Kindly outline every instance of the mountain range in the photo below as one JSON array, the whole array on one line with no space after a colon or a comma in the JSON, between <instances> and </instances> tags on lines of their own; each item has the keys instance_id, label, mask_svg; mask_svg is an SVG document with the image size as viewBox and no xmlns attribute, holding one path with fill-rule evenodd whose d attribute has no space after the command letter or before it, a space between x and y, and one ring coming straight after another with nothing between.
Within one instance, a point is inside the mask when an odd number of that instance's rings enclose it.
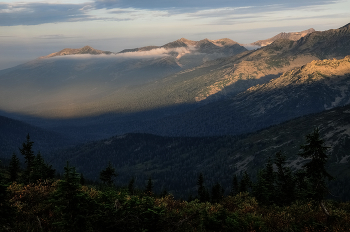
<instances>
[{"instance_id":1,"label":"mountain range","mask_svg":"<svg viewBox=\"0 0 350 232\"><path fill-rule=\"evenodd\" d=\"M343 83L331 81L321 85L326 90L325 96L317 100L318 104L312 104L315 99L310 93L316 91L324 81L313 81L311 85L306 77L299 79L300 85L291 87L286 76L290 70L301 67L315 60L326 59L341 59L348 55L350 46L349 37L350 33L349 24L338 29L310 32L296 41L285 39L277 39L271 44L256 50L248 50L230 39L193 41L182 39L158 47L152 46L123 51L118 53L104 52L87 47L80 49L65 49L48 57L39 59L16 67L0 71L0 109L8 113L3 116L9 116L43 128L61 133L68 131L77 138L96 139L131 132L141 132L175 136L202 136L246 133L296 117L334 107L345 103L348 94L341 85L347 82L346 77L342 77ZM263 100L269 98L275 101L274 106ZM279 99L289 99L285 102L278 105ZM294 89L293 95L289 96L290 87ZM318 78L309 77L313 80Z\"/></svg>"},{"instance_id":2,"label":"mountain range","mask_svg":"<svg viewBox=\"0 0 350 232\"><path fill-rule=\"evenodd\" d=\"M349 173L345 168L350 159L346 152L349 146L350 62L350 23L342 27L325 31L315 31L311 29L297 33L283 33L264 41L255 42L262 48L250 50L230 39L192 41L183 38L164 45L127 49L116 53L97 50L88 46L78 49L66 49L18 66L0 71L0 115L0 131L3 135L1 146L6 154L0 156L9 158L11 149L17 150L19 134L33 133L38 143L38 148L48 152L47 156L58 169L68 160L88 177L94 179L110 159L120 172L120 183L125 183L133 175L138 177L139 185L143 184L145 176L154 178L155 182L161 183L175 194L185 191L189 193L195 188L195 180L198 172L208 173L211 184L218 180L228 186L233 173L240 174L243 170L255 174L268 158L281 149L287 154L289 165L296 169L303 163L296 155L305 135L318 127L330 148L330 168L333 174L346 179ZM62 149L75 143L75 147ZM50 151L50 145L57 151Z\"/></svg>"}]
</instances>

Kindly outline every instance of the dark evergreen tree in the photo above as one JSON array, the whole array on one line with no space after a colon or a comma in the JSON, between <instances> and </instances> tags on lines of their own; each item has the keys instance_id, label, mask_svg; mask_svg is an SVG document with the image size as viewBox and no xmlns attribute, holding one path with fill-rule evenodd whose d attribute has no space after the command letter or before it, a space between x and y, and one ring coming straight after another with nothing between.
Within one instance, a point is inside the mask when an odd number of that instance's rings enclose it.
<instances>
[{"instance_id":1,"label":"dark evergreen tree","mask_svg":"<svg viewBox=\"0 0 350 232\"><path fill-rule=\"evenodd\" d=\"M290 168L285 166L286 162L286 157L282 154L281 150L275 154L275 158L274 162L277 168L276 178L275 197L275 203L279 205L288 205L292 203L295 199L295 179Z\"/></svg>"},{"instance_id":2,"label":"dark evergreen tree","mask_svg":"<svg viewBox=\"0 0 350 232\"><path fill-rule=\"evenodd\" d=\"M328 192L327 186L326 182L332 180L333 178L327 171L325 167L328 158L326 152L329 147L324 146L324 141L320 137L318 127L311 133L306 136L306 143L300 147L302 151L298 155L307 159L311 159L310 161L303 165L303 167L305 170L305 177L307 178L310 185L310 189L311 191L309 195L312 199L320 203L320 204L328 216L328 213L325 209L322 201Z\"/></svg>"},{"instance_id":3,"label":"dark evergreen tree","mask_svg":"<svg viewBox=\"0 0 350 232\"><path fill-rule=\"evenodd\" d=\"M70 167L68 161L64 171L63 180L59 181L57 190L54 193L52 197L52 203L56 206L55 211L57 220L55 224L60 230L58 231L88 231L91 226L88 218L88 214L93 211L94 204L86 194L81 190L80 179L80 175L76 171L74 167Z\"/></svg>"},{"instance_id":4,"label":"dark evergreen tree","mask_svg":"<svg viewBox=\"0 0 350 232\"><path fill-rule=\"evenodd\" d=\"M145 194L151 196L153 193L153 186L154 188L153 183L151 178L151 176L148 180L145 190Z\"/></svg>"},{"instance_id":5,"label":"dark evergreen tree","mask_svg":"<svg viewBox=\"0 0 350 232\"><path fill-rule=\"evenodd\" d=\"M85 179L82 172L81 174L80 172L80 183L81 185L85 185Z\"/></svg>"},{"instance_id":6,"label":"dark evergreen tree","mask_svg":"<svg viewBox=\"0 0 350 232\"><path fill-rule=\"evenodd\" d=\"M117 176L116 171L115 173L115 169L112 165L111 162L109 162L107 167L103 170L100 173L100 179L103 183L109 185L107 186L112 186L114 181L113 179Z\"/></svg>"},{"instance_id":7,"label":"dark evergreen tree","mask_svg":"<svg viewBox=\"0 0 350 232\"><path fill-rule=\"evenodd\" d=\"M250 192L250 191L252 184L251 179L247 172L245 171L242 177L241 178L239 185L239 192Z\"/></svg>"},{"instance_id":8,"label":"dark evergreen tree","mask_svg":"<svg viewBox=\"0 0 350 232\"><path fill-rule=\"evenodd\" d=\"M260 203L267 205L274 203L275 197L275 190L274 183L275 179L273 167L273 164L269 156L267 163L265 165L264 169L261 170L258 175L258 179L256 185L255 183L253 194L257 199Z\"/></svg>"},{"instance_id":9,"label":"dark evergreen tree","mask_svg":"<svg viewBox=\"0 0 350 232\"><path fill-rule=\"evenodd\" d=\"M9 200L7 189L8 185L4 183L6 182L4 177L2 173L0 171L0 231L9 231L9 229L4 229L7 227L12 225L13 223L14 210L11 206L9 202L10 198ZM1 165L1 161L0 159L0 163Z\"/></svg>"},{"instance_id":10,"label":"dark evergreen tree","mask_svg":"<svg viewBox=\"0 0 350 232\"><path fill-rule=\"evenodd\" d=\"M20 162L18 158L14 152L13 154L10 161L8 169L9 171L10 177L10 181L13 182L18 180L20 169Z\"/></svg>"},{"instance_id":11,"label":"dark evergreen tree","mask_svg":"<svg viewBox=\"0 0 350 232\"><path fill-rule=\"evenodd\" d=\"M202 173L200 173L197 180L198 192L198 197L200 202L204 202L208 201L208 194L206 189L204 185L204 179Z\"/></svg>"},{"instance_id":12,"label":"dark evergreen tree","mask_svg":"<svg viewBox=\"0 0 350 232\"><path fill-rule=\"evenodd\" d=\"M161 191L160 197L165 197L169 194L166 188L163 188L162 193Z\"/></svg>"},{"instance_id":13,"label":"dark evergreen tree","mask_svg":"<svg viewBox=\"0 0 350 232\"><path fill-rule=\"evenodd\" d=\"M236 196L234 195L238 194L239 190L239 186L238 182L237 175L234 175L232 180L232 184L230 194L232 196Z\"/></svg>"},{"instance_id":14,"label":"dark evergreen tree","mask_svg":"<svg viewBox=\"0 0 350 232\"><path fill-rule=\"evenodd\" d=\"M211 202L213 203L217 203L221 201L223 197L224 193L224 189L222 187L219 183L217 183L212 187L211 198Z\"/></svg>"},{"instance_id":15,"label":"dark evergreen tree","mask_svg":"<svg viewBox=\"0 0 350 232\"><path fill-rule=\"evenodd\" d=\"M135 181L135 177L133 176L131 180L129 182L128 187L128 191L130 195L134 195L135 191L135 186L134 185Z\"/></svg>"},{"instance_id":16,"label":"dark evergreen tree","mask_svg":"<svg viewBox=\"0 0 350 232\"><path fill-rule=\"evenodd\" d=\"M55 175L55 171L52 167L52 165L47 165L42 157L40 151L35 157L33 163L33 167L31 172L30 173L30 179L33 183L34 182L41 179L42 180L53 179Z\"/></svg>"},{"instance_id":17,"label":"dark evergreen tree","mask_svg":"<svg viewBox=\"0 0 350 232\"><path fill-rule=\"evenodd\" d=\"M306 172L303 170L299 170L294 173L295 187L295 197L296 199L304 201L310 198L311 186L308 179L306 177Z\"/></svg>"},{"instance_id":18,"label":"dark evergreen tree","mask_svg":"<svg viewBox=\"0 0 350 232\"><path fill-rule=\"evenodd\" d=\"M26 165L27 165L23 175L23 181L26 183L31 182L30 178L30 174L32 170L35 157L34 153L32 149L34 141L33 143L30 139L29 133L28 135L27 133L26 140L23 144L22 142L22 148L19 148L20 152L24 157Z\"/></svg>"}]
</instances>

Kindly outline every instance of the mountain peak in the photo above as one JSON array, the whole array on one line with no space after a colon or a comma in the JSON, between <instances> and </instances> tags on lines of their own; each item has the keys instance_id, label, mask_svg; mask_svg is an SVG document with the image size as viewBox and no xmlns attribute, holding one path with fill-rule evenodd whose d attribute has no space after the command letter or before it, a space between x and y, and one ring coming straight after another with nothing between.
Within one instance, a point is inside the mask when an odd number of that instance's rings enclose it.
<instances>
[{"instance_id":1,"label":"mountain peak","mask_svg":"<svg viewBox=\"0 0 350 232\"><path fill-rule=\"evenodd\" d=\"M58 52L53 53L46 56L40 57L41 58L48 58L58 56L70 55L83 54L90 54L94 55L103 54L111 54L111 52L107 51L103 51L95 49L90 46L87 45L79 49L76 49L66 48Z\"/></svg>"},{"instance_id":2,"label":"mountain peak","mask_svg":"<svg viewBox=\"0 0 350 232\"><path fill-rule=\"evenodd\" d=\"M238 43L230 39L226 38L222 38L222 39L215 40L211 40L211 42L218 46L231 46L235 44L239 44Z\"/></svg>"},{"instance_id":3,"label":"mountain peak","mask_svg":"<svg viewBox=\"0 0 350 232\"><path fill-rule=\"evenodd\" d=\"M350 28L350 23L349 23L345 25L339 28L339 29Z\"/></svg>"},{"instance_id":4,"label":"mountain peak","mask_svg":"<svg viewBox=\"0 0 350 232\"><path fill-rule=\"evenodd\" d=\"M253 43L250 45L261 46L265 46L270 44L277 40L282 39L286 39L296 41L303 37L304 37L309 34L314 32L316 31L312 28L299 32L291 32L285 33L287 32L282 32L276 35L271 38L264 40L260 40Z\"/></svg>"}]
</instances>

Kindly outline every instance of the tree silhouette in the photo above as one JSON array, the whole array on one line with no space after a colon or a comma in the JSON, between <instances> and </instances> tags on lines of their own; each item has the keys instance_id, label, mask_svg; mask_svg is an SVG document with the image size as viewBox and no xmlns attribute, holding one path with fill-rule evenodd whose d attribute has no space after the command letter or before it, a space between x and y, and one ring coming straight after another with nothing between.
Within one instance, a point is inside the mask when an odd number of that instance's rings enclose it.
<instances>
[{"instance_id":1,"label":"tree silhouette","mask_svg":"<svg viewBox=\"0 0 350 232\"><path fill-rule=\"evenodd\" d=\"M107 167L103 170L100 173L100 179L103 183L109 185L107 186L112 186L114 180L112 179L117 176L116 171L115 173L115 169L112 165L111 162L109 162Z\"/></svg>"},{"instance_id":2,"label":"tree silhouette","mask_svg":"<svg viewBox=\"0 0 350 232\"><path fill-rule=\"evenodd\" d=\"M148 180L145 190L145 194L150 196L152 195L153 187L154 187L153 184L151 177L148 179Z\"/></svg>"},{"instance_id":3,"label":"tree silhouette","mask_svg":"<svg viewBox=\"0 0 350 232\"><path fill-rule=\"evenodd\" d=\"M319 203L326 214L329 216L328 212L324 206L323 202L324 196L328 193L328 189L325 182L334 179L327 171L325 167L328 158L326 152L329 147L324 146L324 141L320 137L318 127L311 133L306 136L306 143L300 147L302 151L298 155L306 159L311 159L310 161L303 165L303 167L305 170L305 177L307 178L310 188L309 197Z\"/></svg>"},{"instance_id":4,"label":"tree silhouette","mask_svg":"<svg viewBox=\"0 0 350 232\"><path fill-rule=\"evenodd\" d=\"M27 133L26 140L23 144L22 142L22 148L19 148L21 154L24 156L25 162L27 165L26 169L23 176L24 178L24 182L28 183L29 181L30 183L30 174L32 170L35 157L34 153L32 149L34 141L33 143L30 139L29 133L28 135Z\"/></svg>"},{"instance_id":5,"label":"tree silhouette","mask_svg":"<svg viewBox=\"0 0 350 232\"><path fill-rule=\"evenodd\" d=\"M13 154L10 161L8 170L9 170L10 177L10 181L12 182L17 181L19 175L20 167L20 162L17 156L13 152Z\"/></svg>"}]
</instances>

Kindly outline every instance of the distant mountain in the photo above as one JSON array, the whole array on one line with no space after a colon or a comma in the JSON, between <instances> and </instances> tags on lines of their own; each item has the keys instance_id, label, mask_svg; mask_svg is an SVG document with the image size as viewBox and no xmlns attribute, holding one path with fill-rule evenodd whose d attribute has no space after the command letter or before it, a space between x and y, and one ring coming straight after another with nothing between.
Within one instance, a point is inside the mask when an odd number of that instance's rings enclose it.
<instances>
[{"instance_id":1,"label":"distant mountain","mask_svg":"<svg viewBox=\"0 0 350 232\"><path fill-rule=\"evenodd\" d=\"M235 42L227 39L213 41L205 40L197 42L182 39L165 45L160 48L154 46L125 51L117 54L97 50L87 46L80 49L66 49L16 67L0 71L0 109L13 112L46 117L66 117L88 116L117 111L121 112L140 110L133 107L137 104L145 108L150 106L131 102L140 97L149 103L150 99L145 99L144 92L149 90L147 85L152 84L167 76L186 69L195 67L213 59L233 55L247 50ZM178 43L183 43L185 47L178 47ZM110 54L102 57L101 54ZM189 46L194 43L194 47Z\"/></svg>"},{"instance_id":2,"label":"distant mountain","mask_svg":"<svg viewBox=\"0 0 350 232\"><path fill-rule=\"evenodd\" d=\"M194 41L183 38L169 43L162 46L148 46L139 48L131 49L125 49L119 53L135 52L139 52L150 51L156 49L164 48L165 49L170 50L178 48L185 48L190 50L187 52L200 53L205 53L209 54L216 53L222 53L228 55L235 55L247 50L244 47L239 45L238 43L230 39L226 38L221 39L217 40L210 40L206 39L198 41ZM175 53L180 53L175 51L171 51Z\"/></svg>"},{"instance_id":3,"label":"distant mountain","mask_svg":"<svg viewBox=\"0 0 350 232\"><path fill-rule=\"evenodd\" d=\"M285 33L287 32L282 32L275 36L271 38L265 40L261 40L251 43L250 45L260 46L261 47L266 46L277 40L282 39L286 39L296 41L305 36L311 33L315 32L316 31L312 28L310 28L310 29L299 32L293 32Z\"/></svg>"},{"instance_id":4,"label":"distant mountain","mask_svg":"<svg viewBox=\"0 0 350 232\"><path fill-rule=\"evenodd\" d=\"M203 173L206 185L211 186L218 182L229 192L233 175L246 171L255 177L258 170L262 168L268 157L273 158L274 154L281 150L287 157L287 164L295 170L300 168L305 161L297 156L301 145L305 143L305 136L318 127L322 138L330 148L328 153L329 159L327 169L337 178L333 185L331 193L349 201L350 185L341 183L350 177L350 172L348 168L350 157L347 151L350 149L350 123L349 119L350 105L302 117L250 134L240 136L206 137L195 138L185 137L164 137L147 134L127 134L89 143L60 152L54 164L62 168L67 160L88 178L97 180L100 171L111 161L119 174L116 180L118 184L126 184L134 175L137 185L143 187L146 180L151 176L154 182L156 191L160 192L164 188L179 197L187 197L191 194L196 194L196 181L199 172Z\"/></svg>"},{"instance_id":5,"label":"distant mountain","mask_svg":"<svg viewBox=\"0 0 350 232\"><path fill-rule=\"evenodd\" d=\"M110 54L113 52L97 50L89 46L84 46L83 48L77 49L66 48L58 52L53 53L46 56L40 57L41 58L48 58L58 56L70 55L85 54L99 55L102 54Z\"/></svg>"}]
</instances>

